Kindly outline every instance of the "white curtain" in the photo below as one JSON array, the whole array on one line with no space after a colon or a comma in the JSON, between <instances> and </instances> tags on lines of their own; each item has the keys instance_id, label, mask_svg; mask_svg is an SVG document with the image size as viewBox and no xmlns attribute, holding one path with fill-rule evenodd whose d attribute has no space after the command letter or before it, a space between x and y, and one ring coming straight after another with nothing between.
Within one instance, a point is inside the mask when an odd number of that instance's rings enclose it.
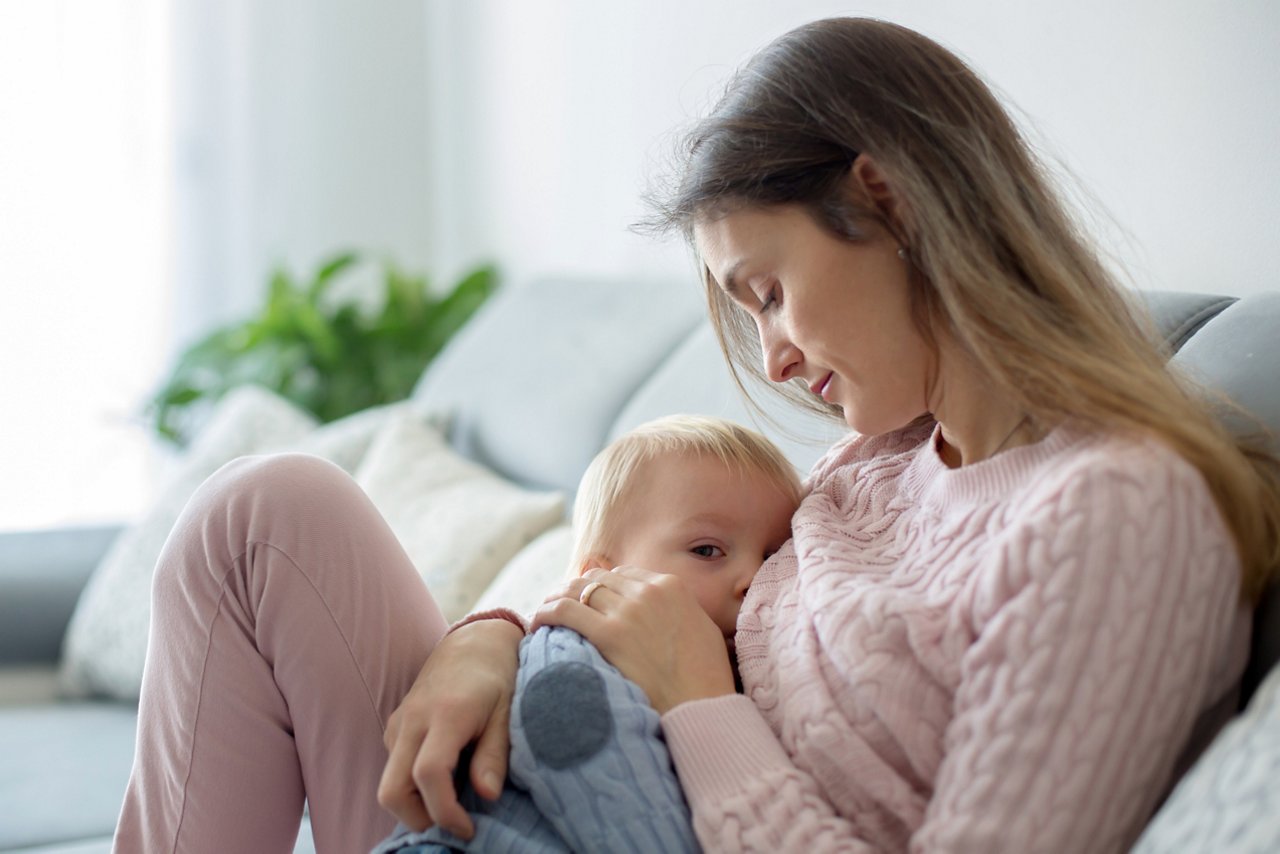
<instances>
[{"instance_id":1,"label":"white curtain","mask_svg":"<svg viewBox=\"0 0 1280 854\"><path fill-rule=\"evenodd\" d=\"M169 234L169 24L165 0L5 0L0 7L0 354L0 526L8 529L100 520L137 511L147 491L147 441L136 425L137 404L146 391L164 347Z\"/></svg>"},{"instance_id":2,"label":"white curtain","mask_svg":"<svg viewBox=\"0 0 1280 854\"><path fill-rule=\"evenodd\" d=\"M358 0L2 0L0 9L0 351L0 530L127 520L145 508L162 461L139 412L179 349L215 326L238 319L258 307L271 266L284 263L303 276L329 254L352 247L394 259L410 269L431 271L426 4L413 2L365 3Z\"/></svg>"},{"instance_id":3,"label":"white curtain","mask_svg":"<svg viewBox=\"0 0 1280 854\"><path fill-rule=\"evenodd\" d=\"M427 122L428 110L424 4L411 2L368 3L357 0L174 0L176 142L175 211L176 341L184 342L218 322L240 317L258 306L270 267L283 263L304 276L327 255L350 247L394 257L405 266L425 270L430 258Z\"/></svg>"}]
</instances>

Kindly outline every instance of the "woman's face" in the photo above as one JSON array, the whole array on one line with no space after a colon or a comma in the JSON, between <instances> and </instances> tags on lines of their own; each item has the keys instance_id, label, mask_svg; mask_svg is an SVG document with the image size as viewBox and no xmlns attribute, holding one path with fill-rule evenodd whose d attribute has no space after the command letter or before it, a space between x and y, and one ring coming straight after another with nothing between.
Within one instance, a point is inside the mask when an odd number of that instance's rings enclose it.
<instances>
[{"instance_id":1,"label":"woman's face","mask_svg":"<svg viewBox=\"0 0 1280 854\"><path fill-rule=\"evenodd\" d=\"M898 243L881 230L868 240L855 243L843 240L818 224L802 207L744 208L697 224L694 235L700 254L719 287L756 321L767 376L776 383L801 378L815 395L841 407L847 425L862 434L879 434L900 428L931 409L936 385L935 358L911 317L907 263L897 255Z\"/></svg>"}]
</instances>

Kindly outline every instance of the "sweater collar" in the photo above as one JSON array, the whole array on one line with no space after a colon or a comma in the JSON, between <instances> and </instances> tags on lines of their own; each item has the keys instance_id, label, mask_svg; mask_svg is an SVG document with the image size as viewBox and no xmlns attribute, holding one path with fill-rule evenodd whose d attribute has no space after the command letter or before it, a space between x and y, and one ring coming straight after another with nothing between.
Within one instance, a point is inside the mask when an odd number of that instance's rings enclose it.
<instances>
[{"instance_id":1,"label":"sweater collar","mask_svg":"<svg viewBox=\"0 0 1280 854\"><path fill-rule=\"evenodd\" d=\"M1005 498L1027 483L1029 478L1046 462L1087 439L1088 433L1073 425L1060 425L1037 442L1004 450L985 460L952 469L944 463L938 450L941 434L941 425L936 423L930 437L914 449L914 458L908 467L905 479L909 490L923 504L943 509L984 503Z\"/></svg>"}]
</instances>

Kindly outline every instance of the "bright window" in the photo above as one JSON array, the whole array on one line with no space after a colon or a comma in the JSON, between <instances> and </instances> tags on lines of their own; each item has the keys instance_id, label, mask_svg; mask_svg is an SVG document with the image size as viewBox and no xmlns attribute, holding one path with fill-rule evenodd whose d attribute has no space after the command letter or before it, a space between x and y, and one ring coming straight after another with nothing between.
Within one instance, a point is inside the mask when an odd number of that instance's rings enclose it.
<instances>
[{"instance_id":1,"label":"bright window","mask_svg":"<svg viewBox=\"0 0 1280 854\"><path fill-rule=\"evenodd\" d=\"M0 444L0 530L128 519L142 509L150 491L151 441L139 415L142 402L159 379L168 350L169 188L171 171L170 32L167 0L3 0L0 4Z\"/></svg>"}]
</instances>

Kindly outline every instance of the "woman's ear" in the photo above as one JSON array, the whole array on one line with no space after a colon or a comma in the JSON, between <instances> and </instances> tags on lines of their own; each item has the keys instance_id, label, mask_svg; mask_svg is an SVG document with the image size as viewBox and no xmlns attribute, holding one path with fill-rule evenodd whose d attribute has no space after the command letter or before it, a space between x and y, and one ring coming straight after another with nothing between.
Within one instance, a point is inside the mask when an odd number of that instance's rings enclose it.
<instances>
[{"instance_id":1,"label":"woman's ear","mask_svg":"<svg viewBox=\"0 0 1280 854\"><path fill-rule=\"evenodd\" d=\"M898 230L905 225L905 206L892 183L876 161L869 155L861 153L855 159L850 169L850 178L856 189L866 201L875 206Z\"/></svg>"}]
</instances>

